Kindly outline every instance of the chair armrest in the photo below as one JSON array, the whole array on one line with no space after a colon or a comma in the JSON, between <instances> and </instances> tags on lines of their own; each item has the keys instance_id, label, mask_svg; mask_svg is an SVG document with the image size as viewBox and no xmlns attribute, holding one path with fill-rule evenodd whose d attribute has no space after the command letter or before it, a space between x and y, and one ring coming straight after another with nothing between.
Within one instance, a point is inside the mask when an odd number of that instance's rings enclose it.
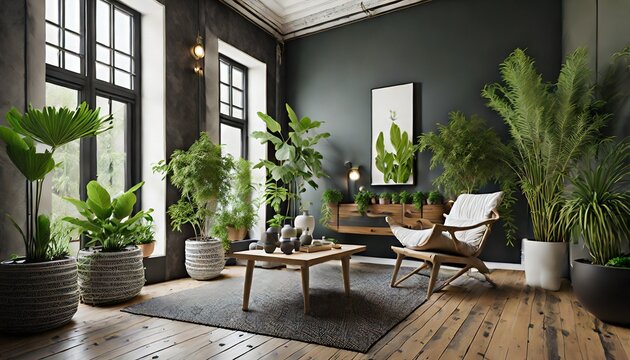
<instances>
[{"instance_id":1,"label":"chair armrest","mask_svg":"<svg viewBox=\"0 0 630 360\"><path fill-rule=\"evenodd\" d=\"M495 218L491 218L472 225L464 226L449 226L441 224L435 224L434 229L440 231L446 231L450 232L463 231L474 229L481 226L493 224L500 219L496 216Z\"/></svg>"}]
</instances>

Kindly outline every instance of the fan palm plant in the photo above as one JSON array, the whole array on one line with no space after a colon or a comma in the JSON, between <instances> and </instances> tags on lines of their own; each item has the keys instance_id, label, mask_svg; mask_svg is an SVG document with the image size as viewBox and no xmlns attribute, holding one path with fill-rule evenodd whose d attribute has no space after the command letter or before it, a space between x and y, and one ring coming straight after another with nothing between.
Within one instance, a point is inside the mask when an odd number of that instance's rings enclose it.
<instances>
[{"instance_id":1,"label":"fan palm plant","mask_svg":"<svg viewBox=\"0 0 630 360\"><path fill-rule=\"evenodd\" d=\"M535 68L533 59L528 57L522 49L515 50L500 66L503 82L487 85L481 93L488 101L488 106L499 113L507 125L512 138L513 157L508 162L516 174L522 191L529 205L535 240L547 242L561 242L567 240L567 231L561 220L562 197L565 187L566 177L569 171L600 138L600 130L606 123L608 115L598 113L599 104L594 98L594 91L590 81L590 71L587 61L587 51L581 47L568 56L562 67L556 84L545 83Z\"/></svg>"},{"instance_id":2,"label":"fan palm plant","mask_svg":"<svg viewBox=\"0 0 630 360\"><path fill-rule=\"evenodd\" d=\"M563 217L568 228L574 232L574 238L583 237L585 244L589 251L594 264L605 265L612 259L622 255L622 244L627 242L630 236L630 138L617 143L607 142L600 147L598 156L579 170L577 176L572 179L573 188L562 212Z\"/></svg>"},{"instance_id":3,"label":"fan palm plant","mask_svg":"<svg viewBox=\"0 0 630 360\"><path fill-rule=\"evenodd\" d=\"M23 230L14 219L9 217L22 236L26 249L26 262L49 261L49 245L51 241L50 221L47 215L39 214L45 176L58 165L53 158L56 149L63 145L85 137L95 136L111 128L111 114L100 118L99 109L91 110L86 103L82 103L75 111L65 108L46 107L41 110L30 107L26 113L22 114L14 107L7 113L6 118L9 125L0 127L0 137L6 144L7 153L11 161L27 180L26 226ZM48 146L43 152L37 150L36 142Z\"/></svg>"}]
</instances>

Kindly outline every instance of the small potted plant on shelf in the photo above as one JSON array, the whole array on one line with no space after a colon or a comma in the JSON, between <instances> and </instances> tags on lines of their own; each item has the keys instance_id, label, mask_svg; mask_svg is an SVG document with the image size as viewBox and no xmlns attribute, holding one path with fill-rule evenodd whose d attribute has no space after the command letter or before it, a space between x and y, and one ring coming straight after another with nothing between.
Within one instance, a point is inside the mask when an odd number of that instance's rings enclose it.
<instances>
[{"instance_id":1,"label":"small potted plant on shelf","mask_svg":"<svg viewBox=\"0 0 630 360\"><path fill-rule=\"evenodd\" d=\"M391 203L394 204L399 204L400 202L400 197L399 193L391 193Z\"/></svg>"},{"instance_id":2,"label":"small potted plant on shelf","mask_svg":"<svg viewBox=\"0 0 630 360\"><path fill-rule=\"evenodd\" d=\"M427 196L428 195L421 191L417 191L412 194L412 202L418 211L421 211L426 201Z\"/></svg>"},{"instance_id":3,"label":"small potted plant on shelf","mask_svg":"<svg viewBox=\"0 0 630 360\"><path fill-rule=\"evenodd\" d=\"M239 158L235 163L235 168L232 172L231 177L232 179L229 193L214 219L214 223L212 227L211 234L215 237L225 242L242 240L246 237L247 233L255 224L257 217L255 206L252 200L252 193L253 187L251 179L251 163L245 159Z\"/></svg>"},{"instance_id":4,"label":"small potted plant on shelf","mask_svg":"<svg viewBox=\"0 0 630 360\"><path fill-rule=\"evenodd\" d=\"M379 194L379 204L382 205L390 204L391 202L392 194L388 192L383 192Z\"/></svg>"},{"instance_id":5,"label":"small potted plant on shelf","mask_svg":"<svg viewBox=\"0 0 630 360\"><path fill-rule=\"evenodd\" d=\"M325 226L331 221L333 214L333 208L335 208L338 203L342 201L343 197L341 191L334 189L328 189L323 192L321 199L320 223Z\"/></svg>"},{"instance_id":6,"label":"small potted plant on shelf","mask_svg":"<svg viewBox=\"0 0 630 360\"><path fill-rule=\"evenodd\" d=\"M354 201L360 214L365 215L368 209L372 195L369 191L360 191L355 194L354 197Z\"/></svg>"},{"instance_id":7,"label":"small potted plant on shelf","mask_svg":"<svg viewBox=\"0 0 630 360\"><path fill-rule=\"evenodd\" d=\"M171 225L175 231L181 231L183 225L190 225L193 229L195 237L185 240L186 269L191 278L198 280L208 280L219 276L225 265L225 250L229 248L229 242L210 237L211 222L215 215L219 205L224 205L229 191L229 175L234 167L232 156L222 156L221 146L212 143L205 132L200 137L188 150L175 150L171 156L169 163L162 161L153 168L156 171L169 176L171 182L181 193L180 200L168 208L168 213L171 218Z\"/></svg>"},{"instance_id":8,"label":"small potted plant on shelf","mask_svg":"<svg viewBox=\"0 0 630 360\"><path fill-rule=\"evenodd\" d=\"M432 191L428 194L427 199L427 204L430 205L441 205L443 202L443 198L442 194L438 191Z\"/></svg>"},{"instance_id":9,"label":"small potted plant on shelf","mask_svg":"<svg viewBox=\"0 0 630 360\"><path fill-rule=\"evenodd\" d=\"M8 127L0 126L0 138L6 145L6 151L9 159L26 180L26 213L24 218L8 218L22 237L25 247L24 256L17 256L0 264L0 331L14 334L40 332L59 327L71 321L78 308L79 300L76 259L69 256L68 245L70 234L66 231L60 231L61 225L55 221L51 222L48 216L39 212L45 177L58 165L53 157L59 147L79 139L98 135L111 128L111 116L99 117L99 110L92 110L83 102L76 110L48 107L41 110L31 108L22 115L13 107L6 116ZM13 170L3 164L1 172ZM44 151L39 143L47 147Z\"/></svg>"},{"instance_id":10,"label":"small potted plant on shelf","mask_svg":"<svg viewBox=\"0 0 630 360\"><path fill-rule=\"evenodd\" d=\"M411 194L409 192L405 191L401 191L399 194L399 203L402 204L408 204L411 202L412 198Z\"/></svg>"},{"instance_id":11,"label":"small potted plant on shelf","mask_svg":"<svg viewBox=\"0 0 630 360\"><path fill-rule=\"evenodd\" d=\"M378 198L379 198L377 194L376 193L372 191L368 191L370 200L371 205L372 204L377 204L378 202Z\"/></svg>"},{"instance_id":12,"label":"small potted plant on shelf","mask_svg":"<svg viewBox=\"0 0 630 360\"><path fill-rule=\"evenodd\" d=\"M133 238L133 243L141 250L143 258L150 257L154 251L155 247L155 236L153 220L151 216L148 213L145 218L140 221L136 228L134 232Z\"/></svg>"},{"instance_id":13,"label":"small potted plant on shelf","mask_svg":"<svg viewBox=\"0 0 630 360\"><path fill-rule=\"evenodd\" d=\"M134 192L140 188L144 183L139 183L117 197L112 199L108 191L96 181L90 181L87 185L87 201L69 198L63 198L75 205L81 217L65 217L63 220L75 226L88 240L85 249L79 251L78 260L78 282L82 301L87 304L96 305L114 304L128 300L139 294L145 282L142 252L134 243L140 231L144 231L144 227L138 225L141 219L150 220L149 214L154 210L140 211L133 215L133 210L137 200Z\"/></svg>"},{"instance_id":14,"label":"small potted plant on shelf","mask_svg":"<svg viewBox=\"0 0 630 360\"><path fill-rule=\"evenodd\" d=\"M594 162L591 157L572 180L573 187L562 210L562 217L572 232L573 240L583 239L584 243L590 254L590 259L577 259L572 261L572 286L577 298L584 307L602 321L626 327L630 326L630 313L627 308L630 301L630 254L623 254L623 248L627 246L630 232L630 138L616 144L609 143L601 145Z\"/></svg>"}]
</instances>

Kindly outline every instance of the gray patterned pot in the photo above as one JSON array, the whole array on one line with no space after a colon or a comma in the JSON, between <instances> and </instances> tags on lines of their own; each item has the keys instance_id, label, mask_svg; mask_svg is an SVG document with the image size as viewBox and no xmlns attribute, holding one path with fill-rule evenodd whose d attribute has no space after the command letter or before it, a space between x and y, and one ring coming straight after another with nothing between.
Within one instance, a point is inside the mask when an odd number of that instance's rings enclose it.
<instances>
[{"instance_id":1,"label":"gray patterned pot","mask_svg":"<svg viewBox=\"0 0 630 360\"><path fill-rule=\"evenodd\" d=\"M185 264L187 272L191 278L198 280L208 280L219 276L225 265L225 253L222 242L216 239L199 240L193 239L188 239L185 243Z\"/></svg>"},{"instance_id":2,"label":"gray patterned pot","mask_svg":"<svg viewBox=\"0 0 630 360\"><path fill-rule=\"evenodd\" d=\"M94 305L103 305L123 302L132 298L139 294L145 282L142 252L138 247L132 250L117 252L104 252L97 250L80 250L78 257L78 281L82 301L87 304Z\"/></svg>"},{"instance_id":3,"label":"gray patterned pot","mask_svg":"<svg viewBox=\"0 0 630 360\"><path fill-rule=\"evenodd\" d=\"M70 257L65 259L38 263L19 263L5 262L0 264L0 332L11 333L33 333L53 329L68 323L76 312L79 304L79 294L77 282L77 264L75 258Z\"/></svg>"}]
</instances>

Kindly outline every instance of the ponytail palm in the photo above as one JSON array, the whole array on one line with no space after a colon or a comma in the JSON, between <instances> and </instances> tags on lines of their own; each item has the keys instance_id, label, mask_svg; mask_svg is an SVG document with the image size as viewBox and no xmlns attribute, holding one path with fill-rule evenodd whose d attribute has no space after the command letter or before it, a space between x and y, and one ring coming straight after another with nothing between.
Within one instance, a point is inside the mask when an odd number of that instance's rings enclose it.
<instances>
[{"instance_id":1,"label":"ponytail palm","mask_svg":"<svg viewBox=\"0 0 630 360\"><path fill-rule=\"evenodd\" d=\"M587 61L587 53L585 49L580 48L568 56L562 67L556 84L545 83L535 68L533 59L528 57L522 49L515 50L500 66L503 82L487 85L481 93L488 101L487 105L501 115L507 125L512 138L513 157L507 161L516 173L522 191L528 203L532 219L534 238L539 241L552 242L561 242L567 240L567 232L561 221L562 196L565 188L566 177L570 170L599 139L600 131L605 124L608 116L596 112L593 87L590 83L590 71Z\"/></svg>"},{"instance_id":2,"label":"ponytail palm","mask_svg":"<svg viewBox=\"0 0 630 360\"><path fill-rule=\"evenodd\" d=\"M595 161L582 168L572 182L573 188L566 205L563 209L563 216L568 226L575 234L575 238L582 236L592 258L594 264L604 265L611 259L622 255L622 244L627 242L630 236L630 138L616 144L610 143L603 144Z\"/></svg>"},{"instance_id":3,"label":"ponytail palm","mask_svg":"<svg viewBox=\"0 0 630 360\"><path fill-rule=\"evenodd\" d=\"M84 137L95 136L110 129L111 116L99 117L99 110L91 110L86 103L82 103L76 110L61 108L46 107L42 110L31 108L23 115L13 107L6 116L9 127L0 126L0 137L6 144L6 150L9 158L27 181L26 226L23 230L14 219L10 218L13 224L21 234L26 248L26 260L32 262L50 260L49 249L51 241L50 222L47 216L39 213L44 179L57 165L53 158L55 150L60 146ZM38 151L36 142L48 146L42 151Z\"/></svg>"}]
</instances>

